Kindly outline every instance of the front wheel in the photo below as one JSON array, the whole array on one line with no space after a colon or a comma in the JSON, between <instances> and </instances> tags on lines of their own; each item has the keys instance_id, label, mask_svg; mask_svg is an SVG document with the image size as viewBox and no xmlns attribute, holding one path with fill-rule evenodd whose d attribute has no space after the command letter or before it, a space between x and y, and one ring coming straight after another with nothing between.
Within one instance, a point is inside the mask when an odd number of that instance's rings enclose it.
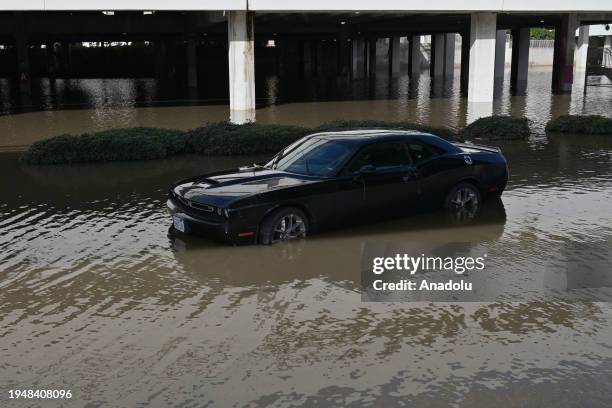
<instances>
[{"instance_id":1,"label":"front wheel","mask_svg":"<svg viewBox=\"0 0 612 408\"><path fill-rule=\"evenodd\" d=\"M260 227L259 242L265 245L274 244L283 241L296 240L305 238L308 230L308 223L306 215L300 209L293 207L286 207L275 211L265 217Z\"/></svg>"}]
</instances>

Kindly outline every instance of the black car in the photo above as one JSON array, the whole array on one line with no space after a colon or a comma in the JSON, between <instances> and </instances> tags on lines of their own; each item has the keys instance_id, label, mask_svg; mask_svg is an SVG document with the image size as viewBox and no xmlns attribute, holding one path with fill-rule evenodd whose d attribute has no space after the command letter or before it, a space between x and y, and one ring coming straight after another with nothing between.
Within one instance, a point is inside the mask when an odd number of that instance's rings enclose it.
<instances>
[{"instance_id":1,"label":"black car","mask_svg":"<svg viewBox=\"0 0 612 408\"><path fill-rule=\"evenodd\" d=\"M265 165L256 165L202 175L178 182L170 188L167 206L172 215L174 230L199 233L231 243L258 243L267 244L304 237L312 232L380 218L401 215L413 210L445 207L448 211L475 213L482 199L492 196L500 196L506 185L508 174L507 164L499 148L470 144L452 143L436 136L412 131L384 130L357 130L353 131L318 133L304 137L284 149Z\"/></svg>"}]
</instances>

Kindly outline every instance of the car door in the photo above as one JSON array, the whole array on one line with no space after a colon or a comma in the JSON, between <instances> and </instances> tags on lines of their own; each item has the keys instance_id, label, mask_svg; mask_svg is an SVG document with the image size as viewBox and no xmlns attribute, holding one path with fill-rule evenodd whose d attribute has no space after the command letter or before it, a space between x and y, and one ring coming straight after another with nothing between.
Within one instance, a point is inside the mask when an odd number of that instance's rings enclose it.
<instances>
[{"instance_id":1,"label":"car door","mask_svg":"<svg viewBox=\"0 0 612 408\"><path fill-rule=\"evenodd\" d=\"M411 208L418 200L418 177L413 166L406 146L403 140L377 142L367 145L360 150L349 164L347 171L363 184L363 200L362 213L372 217L388 215L404 212Z\"/></svg>"},{"instance_id":2,"label":"car door","mask_svg":"<svg viewBox=\"0 0 612 408\"><path fill-rule=\"evenodd\" d=\"M438 147L417 138L412 138L406 142L410 156L420 180L419 188L421 199L423 203L432 202L439 202L445 195L449 188L449 183L453 180L448 175L456 166L454 159L447 156L445 151Z\"/></svg>"}]
</instances>

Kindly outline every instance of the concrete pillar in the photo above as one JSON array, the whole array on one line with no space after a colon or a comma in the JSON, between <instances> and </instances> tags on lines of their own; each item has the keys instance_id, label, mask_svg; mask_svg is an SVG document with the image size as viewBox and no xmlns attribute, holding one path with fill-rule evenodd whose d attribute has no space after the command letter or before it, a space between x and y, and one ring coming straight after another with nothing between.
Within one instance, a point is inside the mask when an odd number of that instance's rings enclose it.
<instances>
[{"instance_id":1,"label":"concrete pillar","mask_svg":"<svg viewBox=\"0 0 612 408\"><path fill-rule=\"evenodd\" d=\"M444 77L451 77L454 75L455 59L455 43L456 37L455 33L447 33L445 36L444 66Z\"/></svg>"},{"instance_id":2,"label":"concrete pillar","mask_svg":"<svg viewBox=\"0 0 612 408\"><path fill-rule=\"evenodd\" d=\"M461 55L460 82L460 93L465 96L468 92L469 74L470 47L470 34L468 29L466 32L461 33Z\"/></svg>"},{"instance_id":3,"label":"concrete pillar","mask_svg":"<svg viewBox=\"0 0 612 408\"><path fill-rule=\"evenodd\" d=\"M445 38L445 34L435 34L431 36L431 45L430 68L430 74L432 78L441 78L444 74L444 66Z\"/></svg>"},{"instance_id":4,"label":"concrete pillar","mask_svg":"<svg viewBox=\"0 0 612 408\"><path fill-rule=\"evenodd\" d=\"M15 12L15 34L17 57L17 71L19 86L21 93L25 93L29 94L31 90L30 68L29 63L29 50L25 28L24 12Z\"/></svg>"},{"instance_id":5,"label":"concrete pillar","mask_svg":"<svg viewBox=\"0 0 612 408\"><path fill-rule=\"evenodd\" d=\"M367 69L366 68L365 57L366 59L366 46L364 38L354 38L351 43L352 47L352 63L351 65L353 78L363 78L366 74Z\"/></svg>"},{"instance_id":6,"label":"concrete pillar","mask_svg":"<svg viewBox=\"0 0 612 408\"><path fill-rule=\"evenodd\" d=\"M575 70L581 72L585 72L587 68L587 58L589 43L589 25L584 25L579 27L578 32L579 32L577 44L575 63Z\"/></svg>"},{"instance_id":7,"label":"concrete pillar","mask_svg":"<svg viewBox=\"0 0 612 408\"><path fill-rule=\"evenodd\" d=\"M376 77L377 47L377 38L370 38L368 41L368 73L370 77Z\"/></svg>"},{"instance_id":8,"label":"concrete pillar","mask_svg":"<svg viewBox=\"0 0 612 408\"><path fill-rule=\"evenodd\" d=\"M529 62L530 30L529 28L512 29L512 44L511 77L511 88L514 95L524 95L526 91Z\"/></svg>"},{"instance_id":9,"label":"concrete pillar","mask_svg":"<svg viewBox=\"0 0 612 408\"><path fill-rule=\"evenodd\" d=\"M255 84L254 61L254 25L253 12L241 11L229 11L228 21L229 61L230 112L230 122L237 124L241 124L255 120Z\"/></svg>"},{"instance_id":10,"label":"concrete pillar","mask_svg":"<svg viewBox=\"0 0 612 408\"><path fill-rule=\"evenodd\" d=\"M507 35L507 30L497 30L496 34L495 53L495 64L494 75L495 79L503 79L504 75L505 67L506 39Z\"/></svg>"},{"instance_id":11,"label":"concrete pillar","mask_svg":"<svg viewBox=\"0 0 612 408\"><path fill-rule=\"evenodd\" d=\"M187 41L186 49L187 59L187 84L188 88L193 89L197 89L198 85L197 70L197 49L196 38L190 37Z\"/></svg>"},{"instance_id":12,"label":"concrete pillar","mask_svg":"<svg viewBox=\"0 0 612 408\"><path fill-rule=\"evenodd\" d=\"M398 76L400 73L400 36L389 37L389 76Z\"/></svg>"},{"instance_id":13,"label":"concrete pillar","mask_svg":"<svg viewBox=\"0 0 612 408\"><path fill-rule=\"evenodd\" d=\"M72 43L68 41L62 44L62 58L63 74L64 78L72 78Z\"/></svg>"},{"instance_id":14,"label":"concrete pillar","mask_svg":"<svg viewBox=\"0 0 612 408\"><path fill-rule=\"evenodd\" d=\"M468 110L468 115L470 119L474 120L479 117L491 115L492 111L492 104L494 93L494 76L495 54L496 26L497 14L485 12L486 13L473 13L471 16L470 33L470 52L468 94L468 104L472 104L472 108Z\"/></svg>"},{"instance_id":15,"label":"concrete pillar","mask_svg":"<svg viewBox=\"0 0 612 408\"><path fill-rule=\"evenodd\" d=\"M560 23L556 28L555 33L555 39L553 60L552 87L553 93L564 93L571 92L573 80L573 68L575 45L575 33L579 23L576 14L563 14Z\"/></svg>"},{"instance_id":16,"label":"concrete pillar","mask_svg":"<svg viewBox=\"0 0 612 408\"><path fill-rule=\"evenodd\" d=\"M337 45L338 65L338 74L341 76L349 76L351 45L348 31L346 29L342 29L338 37Z\"/></svg>"},{"instance_id":17,"label":"concrete pillar","mask_svg":"<svg viewBox=\"0 0 612 408\"><path fill-rule=\"evenodd\" d=\"M409 74L411 77L420 75L421 70L422 59L421 48L421 35L414 35L410 37L409 48Z\"/></svg>"},{"instance_id":18,"label":"concrete pillar","mask_svg":"<svg viewBox=\"0 0 612 408\"><path fill-rule=\"evenodd\" d=\"M155 69L156 79L166 79L166 61L167 47L166 42L160 39L154 40Z\"/></svg>"},{"instance_id":19,"label":"concrete pillar","mask_svg":"<svg viewBox=\"0 0 612 408\"><path fill-rule=\"evenodd\" d=\"M305 77L310 77L314 76L314 60L313 56L314 50L313 43L310 41L303 41L303 73Z\"/></svg>"}]
</instances>

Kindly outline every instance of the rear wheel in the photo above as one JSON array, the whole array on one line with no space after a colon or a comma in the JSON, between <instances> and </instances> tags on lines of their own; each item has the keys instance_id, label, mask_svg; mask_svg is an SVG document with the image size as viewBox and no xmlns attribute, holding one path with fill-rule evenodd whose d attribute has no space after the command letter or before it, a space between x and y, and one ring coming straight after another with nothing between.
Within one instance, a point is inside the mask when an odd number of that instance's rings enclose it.
<instances>
[{"instance_id":1,"label":"rear wheel","mask_svg":"<svg viewBox=\"0 0 612 408\"><path fill-rule=\"evenodd\" d=\"M260 228L259 239L260 243L267 245L284 241L297 240L305 238L308 230L308 223L306 215L300 209L293 207L286 207L275 211L265 217Z\"/></svg>"},{"instance_id":2,"label":"rear wheel","mask_svg":"<svg viewBox=\"0 0 612 408\"><path fill-rule=\"evenodd\" d=\"M445 208L450 211L455 221L465 221L474 218L480 206L481 200L481 195L478 188L474 184L466 182L462 182L449 191L445 200Z\"/></svg>"}]
</instances>

